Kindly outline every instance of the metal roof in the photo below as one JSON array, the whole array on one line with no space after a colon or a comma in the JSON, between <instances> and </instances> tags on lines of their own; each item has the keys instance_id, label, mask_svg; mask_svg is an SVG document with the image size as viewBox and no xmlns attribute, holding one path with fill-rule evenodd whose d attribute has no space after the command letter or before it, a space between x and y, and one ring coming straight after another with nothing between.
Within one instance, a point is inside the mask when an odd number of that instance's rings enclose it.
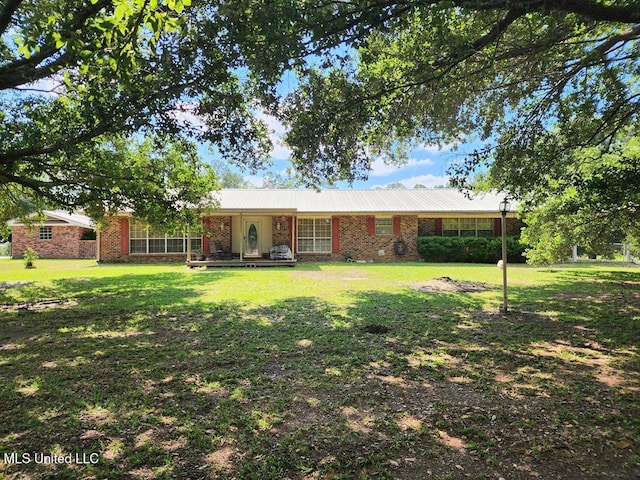
<instances>
[{"instance_id":1,"label":"metal roof","mask_svg":"<svg viewBox=\"0 0 640 480\"><path fill-rule=\"evenodd\" d=\"M288 211L303 214L340 213L498 213L498 206L504 196L494 193L472 194L471 198L456 189L372 190L280 190L258 189L224 189L212 195L219 201L220 210L229 212L240 211Z\"/></svg>"},{"instance_id":2,"label":"metal roof","mask_svg":"<svg viewBox=\"0 0 640 480\"><path fill-rule=\"evenodd\" d=\"M42 224L37 216L31 218L35 225L42 226L40 225L48 226L65 225L78 226L78 227L94 229L96 227L94 222L88 217L80 213L69 214L68 212L60 210L50 211L52 210L44 210L43 212L45 216L45 220ZM8 225L24 225L24 222L18 219L8 221Z\"/></svg>"}]
</instances>

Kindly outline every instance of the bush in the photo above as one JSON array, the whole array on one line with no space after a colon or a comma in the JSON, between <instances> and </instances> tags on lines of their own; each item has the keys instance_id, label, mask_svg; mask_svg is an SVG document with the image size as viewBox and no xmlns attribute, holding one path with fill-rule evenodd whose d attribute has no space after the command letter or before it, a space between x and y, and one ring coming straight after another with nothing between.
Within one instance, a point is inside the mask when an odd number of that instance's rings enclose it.
<instances>
[{"instance_id":1,"label":"bush","mask_svg":"<svg viewBox=\"0 0 640 480\"><path fill-rule=\"evenodd\" d=\"M34 265L34 261L38 259L39 257L37 253L32 247L28 247L25 251L23 255L23 259L25 266L25 268L35 268Z\"/></svg>"},{"instance_id":2,"label":"bush","mask_svg":"<svg viewBox=\"0 0 640 480\"><path fill-rule=\"evenodd\" d=\"M430 236L428 237L418 237L418 252L424 260L431 262L490 263L496 263L502 258L502 245L500 237L485 238L481 237L442 237ZM507 237L507 258L509 263L525 263L524 251L525 246L521 244L518 237Z\"/></svg>"}]
</instances>

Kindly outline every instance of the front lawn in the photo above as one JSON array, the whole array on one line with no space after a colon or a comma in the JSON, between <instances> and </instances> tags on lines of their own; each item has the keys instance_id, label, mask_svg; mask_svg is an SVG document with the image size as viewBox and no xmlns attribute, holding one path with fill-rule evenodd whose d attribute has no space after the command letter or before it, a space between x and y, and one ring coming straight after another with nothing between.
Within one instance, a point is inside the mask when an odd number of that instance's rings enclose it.
<instances>
[{"instance_id":1,"label":"front lawn","mask_svg":"<svg viewBox=\"0 0 640 480\"><path fill-rule=\"evenodd\" d=\"M180 265L97 265L91 261L37 260L35 270L24 269L21 260L0 260L0 478L283 479L518 479L551 478L574 479L637 478L640 472L640 270L636 267L591 265L538 268L509 266L511 314L500 314L502 275L495 266L435 264L301 264L295 268L190 270Z\"/></svg>"}]
</instances>

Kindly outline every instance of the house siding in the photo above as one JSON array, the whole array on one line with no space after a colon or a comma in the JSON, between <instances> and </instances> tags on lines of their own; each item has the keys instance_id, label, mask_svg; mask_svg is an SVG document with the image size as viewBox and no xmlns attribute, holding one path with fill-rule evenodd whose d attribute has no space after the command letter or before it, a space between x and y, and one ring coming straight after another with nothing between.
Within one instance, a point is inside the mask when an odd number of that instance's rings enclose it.
<instances>
[{"instance_id":1,"label":"house siding","mask_svg":"<svg viewBox=\"0 0 640 480\"><path fill-rule=\"evenodd\" d=\"M300 262L344 261L345 254L350 253L353 260L380 262L414 261L419 259L417 248L418 216L396 216L394 222L394 229L400 235L375 235L375 217L367 215L347 215L338 217L334 216L333 225L339 224L339 252L325 253L300 253L296 256ZM405 255L396 255L394 251L394 244L400 236L407 244L407 251ZM333 232L334 238L337 233Z\"/></svg>"},{"instance_id":2,"label":"house siding","mask_svg":"<svg viewBox=\"0 0 640 480\"><path fill-rule=\"evenodd\" d=\"M51 226L52 232L52 238L49 240L41 240L38 238L39 230L38 226L31 227L16 225L12 226L12 257L19 258L23 256L26 249L30 247L34 249L40 258L95 258L95 240L81 240L83 234L91 229L67 225L57 225Z\"/></svg>"},{"instance_id":3,"label":"house siding","mask_svg":"<svg viewBox=\"0 0 640 480\"><path fill-rule=\"evenodd\" d=\"M427 218L414 215L393 215L393 234L383 235L375 235L375 215L332 215L332 245L331 252L323 253L295 253L299 262L312 262L343 261L348 252L354 260L381 263L416 261L421 260L417 248L417 236L442 235L442 218ZM184 253L172 254L130 254L122 251L123 241L122 234L127 217L111 217L106 228L101 231L101 260L113 262L146 262L150 263L171 262L184 262L186 257ZM239 257L239 251L233 251L233 235L242 235L241 231L234 232L232 227L234 218L230 215L213 215L203 218L205 233L203 240L203 250L208 253L208 240L215 242L216 247ZM288 245L295 252L297 248L296 227L296 218L288 215L269 215L270 236L271 246ZM518 235L523 223L517 219L509 218L507 222L507 231L509 235ZM397 255L394 250L394 243L401 237L406 243L407 247L406 255ZM499 225L500 219L496 218L493 223Z\"/></svg>"},{"instance_id":4,"label":"house siding","mask_svg":"<svg viewBox=\"0 0 640 480\"><path fill-rule=\"evenodd\" d=\"M131 263L175 263L184 262L186 258L185 253L159 254L129 254L129 218L112 216L107 219L107 225L100 232L100 260L108 262Z\"/></svg>"}]
</instances>

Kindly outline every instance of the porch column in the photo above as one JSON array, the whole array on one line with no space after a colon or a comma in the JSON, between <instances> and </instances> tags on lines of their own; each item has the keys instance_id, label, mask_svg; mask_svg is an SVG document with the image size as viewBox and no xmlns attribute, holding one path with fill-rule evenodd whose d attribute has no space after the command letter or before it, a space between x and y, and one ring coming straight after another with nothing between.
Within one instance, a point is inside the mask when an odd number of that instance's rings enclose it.
<instances>
[{"instance_id":1,"label":"porch column","mask_svg":"<svg viewBox=\"0 0 640 480\"><path fill-rule=\"evenodd\" d=\"M296 229L297 231L297 217L298 216L294 215L291 218L291 247L293 258L294 259L296 259L297 249L297 245L296 240L297 234Z\"/></svg>"},{"instance_id":2,"label":"porch column","mask_svg":"<svg viewBox=\"0 0 640 480\"><path fill-rule=\"evenodd\" d=\"M192 252L191 251L190 232L190 229L191 228L187 227L186 234L187 238L187 242L186 255L187 255L186 260L187 262L191 260L191 256Z\"/></svg>"},{"instance_id":3,"label":"porch column","mask_svg":"<svg viewBox=\"0 0 640 480\"><path fill-rule=\"evenodd\" d=\"M242 263L243 259L243 255L244 237L244 235L243 216L242 211L240 214L240 227L241 233L240 256L240 260Z\"/></svg>"}]
</instances>

